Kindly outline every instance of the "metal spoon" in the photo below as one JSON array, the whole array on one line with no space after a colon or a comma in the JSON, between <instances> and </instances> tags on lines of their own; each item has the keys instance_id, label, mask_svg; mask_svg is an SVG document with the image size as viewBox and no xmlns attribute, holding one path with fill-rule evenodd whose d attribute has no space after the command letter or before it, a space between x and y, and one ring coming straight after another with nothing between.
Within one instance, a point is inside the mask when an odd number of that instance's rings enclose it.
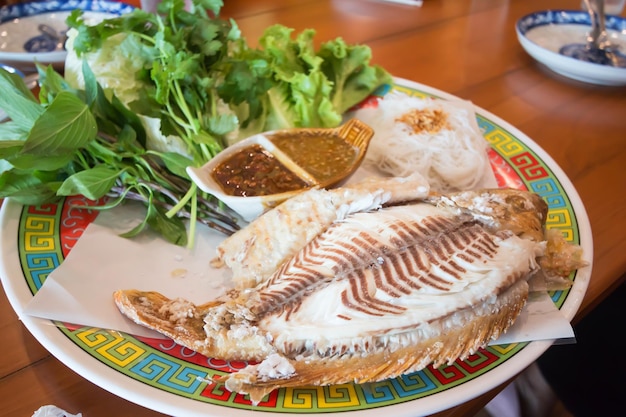
<instances>
[{"instance_id":1,"label":"metal spoon","mask_svg":"<svg viewBox=\"0 0 626 417\"><path fill-rule=\"evenodd\" d=\"M585 6L590 15L591 25L591 29L587 36L585 44L581 43L568 44L561 47L559 52L563 55L583 61L609 66L626 68L626 56L619 51L619 47L611 43L607 33L606 28L604 5L604 0L584 0Z\"/></svg>"}]
</instances>

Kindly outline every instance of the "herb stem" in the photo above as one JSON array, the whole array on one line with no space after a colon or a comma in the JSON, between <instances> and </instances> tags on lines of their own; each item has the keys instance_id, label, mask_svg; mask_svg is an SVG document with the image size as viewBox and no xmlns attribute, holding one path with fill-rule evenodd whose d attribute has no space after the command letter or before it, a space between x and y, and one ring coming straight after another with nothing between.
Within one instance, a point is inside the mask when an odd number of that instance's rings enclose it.
<instances>
[{"instance_id":1,"label":"herb stem","mask_svg":"<svg viewBox=\"0 0 626 417\"><path fill-rule=\"evenodd\" d=\"M184 94L181 89L179 81L174 81L173 85L175 92L174 97L177 104L187 119L189 124L191 127L194 134L198 134L199 127L197 123L193 122L197 120L193 116L184 98Z\"/></svg>"},{"instance_id":2,"label":"herb stem","mask_svg":"<svg viewBox=\"0 0 626 417\"><path fill-rule=\"evenodd\" d=\"M194 197L197 191L197 186L195 183L191 183L191 186L187 192L174 207L167 212L166 216L170 218L174 216L177 212L183 208L192 197Z\"/></svg>"},{"instance_id":3,"label":"herb stem","mask_svg":"<svg viewBox=\"0 0 626 417\"><path fill-rule=\"evenodd\" d=\"M240 227L234 220L224 215L218 215L212 210L202 206L198 206L197 212L203 215L196 217L196 221L228 236L236 232ZM112 186L109 196L115 198L121 196L126 200L130 200L147 203L149 198L138 192L130 190L120 185ZM167 210L171 210L174 206L160 200L153 200L152 203L160 206ZM192 216L190 212L185 210L179 210L176 215L190 220ZM199 203L203 203L203 199L199 199Z\"/></svg>"},{"instance_id":4,"label":"herb stem","mask_svg":"<svg viewBox=\"0 0 626 417\"><path fill-rule=\"evenodd\" d=\"M198 205L197 196L197 190L191 200L190 221L189 230L188 237L189 235L188 242L188 248L193 248L195 241L196 232L197 216Z\"/></svg>"}]
</instances>

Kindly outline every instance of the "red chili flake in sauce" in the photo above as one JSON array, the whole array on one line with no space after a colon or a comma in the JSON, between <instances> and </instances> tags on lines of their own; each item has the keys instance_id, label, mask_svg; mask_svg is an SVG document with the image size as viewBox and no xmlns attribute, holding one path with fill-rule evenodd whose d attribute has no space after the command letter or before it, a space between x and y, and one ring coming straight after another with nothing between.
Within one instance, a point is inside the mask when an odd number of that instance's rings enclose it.
<instances>
[{"instance_id":1,"label":"red chili flake in sauce","mask_svg":"<svg viewBox=\"0 0 626 417\"><path fill-rule=\"evenodd\" d=\"M306 188L308 184L278 161L274 156L259 145L253 145L236 152L216 167L212 173L214 178L220 185L226 194L234 196L263 196Z\"/></svg>"}]
</instances>

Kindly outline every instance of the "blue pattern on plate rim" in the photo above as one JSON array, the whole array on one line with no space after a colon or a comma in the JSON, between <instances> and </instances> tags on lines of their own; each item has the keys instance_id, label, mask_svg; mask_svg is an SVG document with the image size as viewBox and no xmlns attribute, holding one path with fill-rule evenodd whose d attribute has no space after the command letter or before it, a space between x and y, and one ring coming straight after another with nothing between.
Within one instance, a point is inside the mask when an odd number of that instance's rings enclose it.
<instances>
[{"instance_id":1,"label":"blue pattern on plate rim","mask_svg":"<svg viewBox=\"0 0 626 417\"><path fill-rule=\"evenodd\" d=\"M590 17L587 12L578 10L545 10L547 11L535 12L525 16L518 20L517 25L518 30L523 34L536 27L551 24L578 24L591 26ZM614 15L607 15L605 21L606 28L608 29L626 33L626 18Z\"/></svg>"},{"instance_id":2,"label":"blue pattern on plate rim","mask_svg":"<svg viewBox=\"0 0 626 417\"><path fill-rule=\"evenodd\" d=\"M135 7L120 2L97 0L54 0L50 1L45 1L25 3L21 3L13 5L0 7L0 23L23 17L46 13L62 11L70 11L75 9L79 9L96 12L102 12L121 15L132 11Z\"/></svg>"}]
</instances>

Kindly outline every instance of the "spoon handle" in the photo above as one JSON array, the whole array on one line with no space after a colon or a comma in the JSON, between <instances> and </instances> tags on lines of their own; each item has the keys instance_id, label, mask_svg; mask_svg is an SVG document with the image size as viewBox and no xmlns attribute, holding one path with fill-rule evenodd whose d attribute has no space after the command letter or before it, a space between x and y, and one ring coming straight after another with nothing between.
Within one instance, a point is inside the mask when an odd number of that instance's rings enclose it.
<instances>
[{"instance_id":1,"label":"spoon handle","mask_svg":"<svg viewBox=\"0 0 626 417\"><path fill-rule=\"evenodd\" d=\"M599 49L605 49L609 44L605 26L605 9L604 0L584 0L585 7L590 15L591 25L591 29L587 36L587 41L590 48Z\"/></svg>"}]
</instances>

